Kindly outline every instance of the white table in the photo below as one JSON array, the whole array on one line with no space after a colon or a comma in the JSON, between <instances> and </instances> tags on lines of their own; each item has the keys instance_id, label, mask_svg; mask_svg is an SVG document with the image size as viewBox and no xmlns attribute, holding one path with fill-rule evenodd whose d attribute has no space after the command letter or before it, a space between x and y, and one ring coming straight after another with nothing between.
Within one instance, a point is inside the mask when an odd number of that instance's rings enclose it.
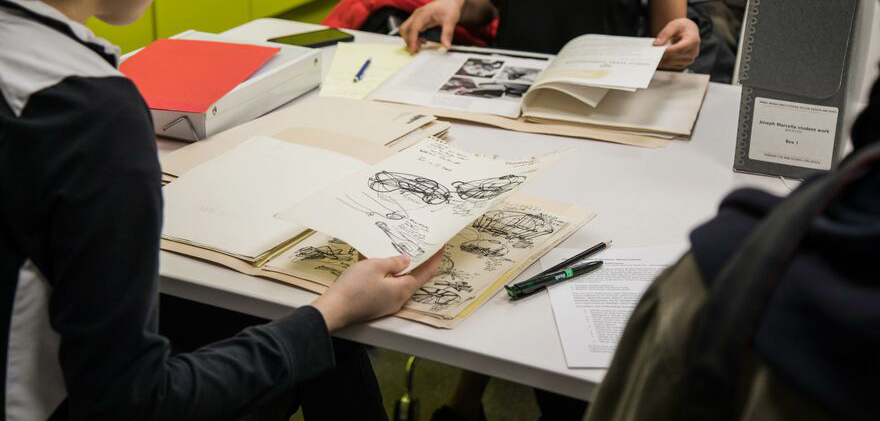
<instances>
[{"instance_id":1,"label":"white table","mask_svg":"<svg viewBox=\"0 0 880 421\"><path fill-rule=\"evenodd\" d=\"M650 246L686 241L691 229L714 215L720 199L735 187L754 186L784 195L788 190L779 179L733 173L732 168L740 91L737 87L712 83L691 141L672 141L667 148L648 149L580 139L520 133L476 125L455 123L448 137L457 146L473 152L499 154L506 157L530 156L561 148L574 148L574 155L524 188L524 192L553 200L573 202L593 208L600 215L560 246L582 249L612 237L616 247ZM567 368L547 295L513 303L499 293L454 330L443 330L392 317L339 331L338 336L359 342L414 355L582 399L590 399L606 370ZM313 300L317 295L272 281L250 277L228 269L162 251L160 271L164 293L267 318L277 318ZM225 32L239 39L261 41L271 37L317 29L319 26L275 19L259 19ZM357 32L356 42L401 42L399 38ZM181 146L178 142L163 140L159 146L163 153ZM333 47L324 51L325 69L331 64ZM534 264L521 278L541 270ZM315 90L296 101L316 95Z\"/></svg>"}]
</instances>

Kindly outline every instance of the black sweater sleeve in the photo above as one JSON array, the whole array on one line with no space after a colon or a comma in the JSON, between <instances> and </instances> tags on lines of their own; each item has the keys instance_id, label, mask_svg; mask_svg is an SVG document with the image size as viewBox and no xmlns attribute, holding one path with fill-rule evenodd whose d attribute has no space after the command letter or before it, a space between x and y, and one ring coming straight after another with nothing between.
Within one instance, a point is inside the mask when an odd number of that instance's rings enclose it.
<instances>
[{"instance_id":1,"label":"black sweater sleeve","mask_svg":"<svg viewBox=\"0 0 880 421\"><path fill-rule=\"evenodd\" d=\"M160 177L155 140L149 114L134 85L124 77L105 78L70 78L33 96L22 114L22 121L40 122L38 126L22 127L16 153L31 170L21 202L30 208L28 218L31 235L28 253L53 286L49 307L51 325L61 336L59 359L64 373L71 419L101 420L106 419L234 419L267 400L289 392L303 381L334 366L330 337L320 312L306 306L273 323L244 330L239 335L186 354L170 357L168 342L156 332L158 250L162 212Z\"/></svg>"}]
</instances>

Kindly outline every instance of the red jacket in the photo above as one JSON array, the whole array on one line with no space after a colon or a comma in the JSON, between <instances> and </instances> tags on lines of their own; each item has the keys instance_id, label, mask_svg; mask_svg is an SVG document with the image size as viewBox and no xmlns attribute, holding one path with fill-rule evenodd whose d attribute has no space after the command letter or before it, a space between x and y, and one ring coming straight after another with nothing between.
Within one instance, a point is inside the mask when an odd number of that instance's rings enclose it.
<instances>
[{"instance_id":1,"label":"red jacket","mask_svg":"<svg viewBox=\"0 0 880 421\"><path fill-rule=\"evenodd\" d=\"M416 9L430 2L432 0L341 0L324 20L322 24L328 26L338 28L359 29L367 19L370 14L384 7L392 7L411 14ZM491 23L478 29L470 29L460 26L455 27L453 43L459 45L488 46L494 38L497 30L498 18L496 17Z\"/></svg>"}]
</instances>

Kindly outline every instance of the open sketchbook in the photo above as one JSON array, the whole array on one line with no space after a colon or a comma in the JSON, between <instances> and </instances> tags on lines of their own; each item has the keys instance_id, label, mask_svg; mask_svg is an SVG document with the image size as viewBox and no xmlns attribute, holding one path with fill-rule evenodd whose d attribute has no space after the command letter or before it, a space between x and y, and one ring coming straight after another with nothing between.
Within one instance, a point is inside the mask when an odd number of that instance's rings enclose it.
<instances>
[{"instance_id":1,"label":"open sketchbook","mask_svg":"<svg viewBox=\"0 0 880 421\"><path fill-rule=\"evenodd\" d=\"M465 152L438 139L427 138L412 147L376 164L358 171L279 214L279 218L346 241L367 257L387 257L405 253L411 257L410 270L428 259L468 224L491 209L545 169L559 161L569 151L558 151L539 156L516 160L506 160ZM500 252L500 244L476 240L468 245L474 252L489 255Z\"/></svg>"},{"instance_id":2,"label":"open sketchbook","mask_svg":"<svg viewBox=\"0 0 880 421\"><path fill-rule=\"evenodd\" d=\"M371 99L423 107L436 115L486 123L510 129L595 138L623 143L640 144L638 140L648 137L668 139L690 135L709 82L707 75L655 71L665 47L652 46L653 39L589 34L576 38L565 45L557 56L547 58L457 52L423 51L407 66L372 94ZM552 129L530 128L513 122L529 123L524 125L557 124ZM644 146L655 146L659 143L647 139ZM587 126L591 131L577 130Z\"/></svg>"},{"instance_id":3,"label":"open sketchbook","mask_svg":"<svg viewBox=\"0 0 880 421\"><path fill-rule=\"evenodd\" d=\"M412 260L418 261L443 248L445 257L441 272L413 298L400 315L438 327L452 327L526 267L593 217L592 211L579 207L510 195L518 186L560 157L561 153L518 161L504 161L468 154L429 137L399 155L386 147L311 128L295 128L274 137L260 136L245 140L229 150L186 171L164 188L166 206L162 248L228 266L241 272L276 279L320 293L357 258L354 249L340 238L348 238L350 233L317 233L301 225L273 217L311 193L318 198L346 183L347 179L378 166L396 170L407 153L419 164L409 169L429 174L435 163L479 164L458 172L488 179L502 173L524 178L514 180L514 186L495 184L491 189L463 190L468 195L491 195L472 201L450 198L449 214L421 218L431 207L413 208L407 200L431 197L402 191L377 192L374 201L364 198L363 203L385 218L393 214L392 202L403 203L412 225L431 223L413 244L425 252ZM371 257L399 254L397 247L381 248L389 243L386 231L374 225L355 227L353 232L371 234L367 238L355 237ZM326 210L326 220L346 225L336 217L339 209L361 214L364 209L355 209L341 202ZM405 217L385 226L395 236ZM437 160L419 161L426 149Z\"/></svg>"},{"instance_id":4,"label":"open sketchbook","mask_svg":"<svg viewBox=\"0 0 880 421\"><path fill-rule=\"evenodd\" d=\"M432 280L418 290L399 315L439 327L452 327L482 304L536 260L580 228L596 215L590 210L572 205L547 201L520 195L514 195L498 203L483 215L472 221L441 246L444 255L440 268ZM357 251L343 240L324 234L316 233L264 265L264 270L310 280L327 287L357 259Z\"/></svg>"}]
</instances>

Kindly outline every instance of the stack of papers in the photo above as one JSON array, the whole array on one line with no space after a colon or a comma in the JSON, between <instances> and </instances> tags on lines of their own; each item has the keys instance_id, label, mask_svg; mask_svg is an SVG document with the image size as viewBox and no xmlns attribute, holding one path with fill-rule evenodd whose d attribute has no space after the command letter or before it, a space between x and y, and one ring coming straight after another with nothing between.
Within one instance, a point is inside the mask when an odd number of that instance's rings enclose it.
<instances>
[{"instance_id":1,"label":"stack of papers","mask_svg":"<svg viewBox=\"0 0 880 421\"><path fill-rule=\"evenodd\" d=\"M513 195L518 187L560 158L560 153L519 160L503 160L467 153L428 136L399 154L382 145L310 128L297 128L272 136L255 136L191 168L164 187L165 206L162 249L218 263L248 274L269 277L320 293L357 260L358 252L374 258L410 253L414 266L443 249L443 264L434 278L414 295L400 316L435 326L451 328L496 293L503 285L591 219L595 214L582 207Z\"/></svg>"},{"instance_id":2,"label":"stack of papers","mask_svg":"<svg viewBox=\"0 0 880 421\"><path fill-rule=\"evenodd\" d=\"M690 136L708 86L709 76L656 71L666 46L652 46L653 39L588 34L571 40L556 57L499 52L489 53L423 51L407 66L372 94L372 99L416 106L439 116L479 122L513 130L590 138L643 146L663 146L670 138Z\"/></svg>"},{"instance_id":3,"label":"stack of papers","mask_svg":"<svg viewBox=\"0 0 880 421\"><path fill-rule=\"evenodd\" d=\"M381 104L341 98L311 98L222 132L164 155L160 158L163 174L163 181L171 181L198 165L216 157L248 139L259 136L277 137L294 129L312 129L311 133L316 137L334 139L353 139L379 146L386 146L395 150L402 150L427 136L443 137L450 127L450 123L437 121L433 115L415 112L407 112ZM310 137L305 137L300 141L308 141ZM319 137L314 131L324 133Z\"/></svg>"},{"instance_id":4,"label":"stack of papers","mask_svg":"<svg viewBox=\"0 0 880 421\"><path fill-rule=\"evenodd\" d=\"M251 262L257 261L282 244L306 231L305 227L274 218L275 214L365 167L366 163L354 158L327 150L269 137L261 136L248 140L222 155L191 170L163 189L166 216L162 234L164 238L198 246L223 253Z\"/></svg>"}]
</instances>

